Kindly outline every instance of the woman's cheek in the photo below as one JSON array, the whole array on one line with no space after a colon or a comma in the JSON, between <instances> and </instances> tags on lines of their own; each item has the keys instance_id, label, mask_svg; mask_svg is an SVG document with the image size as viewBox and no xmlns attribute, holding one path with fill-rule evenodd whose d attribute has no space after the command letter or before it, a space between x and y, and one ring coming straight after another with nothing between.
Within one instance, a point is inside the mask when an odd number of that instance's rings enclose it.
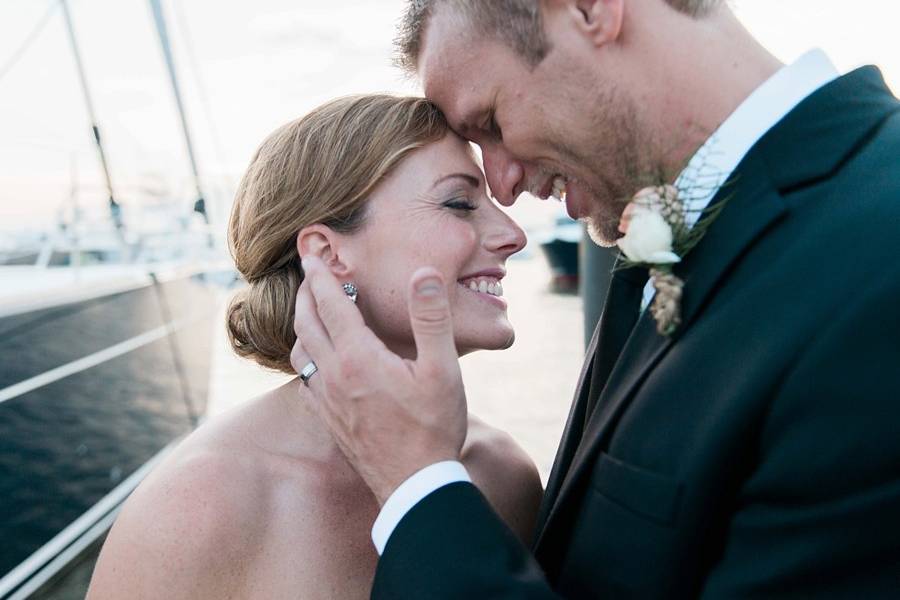
<instances>
[{"instance_id":1,"label":"woman's cheek","mask_svg":"<svg viewBox=\"0 0 900 600\"><path fill-rule=\"evenodd\" d=\"M479 241L479 232L474 223L465 222L461 222L456 230L455 243L460 253L467 254L471 254L477 248Z\"/></svg>"}]
</instances>

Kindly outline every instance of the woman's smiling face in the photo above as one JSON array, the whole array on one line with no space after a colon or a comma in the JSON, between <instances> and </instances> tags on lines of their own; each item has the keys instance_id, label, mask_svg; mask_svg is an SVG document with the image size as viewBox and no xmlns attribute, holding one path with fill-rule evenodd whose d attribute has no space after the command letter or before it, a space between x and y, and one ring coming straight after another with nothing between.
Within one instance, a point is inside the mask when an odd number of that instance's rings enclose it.
<instances>
[{"instance_id":1,"label":"woman's smiling face","mask_svg":"<svg viewBox=\"0 0 900 600\"><path fill-rule=\"evenodd\" d=\"M441 272L447 285L457 349L461 355L476 349L500 349L508 347L514 339L514 331L507 318L506 301L501 295L506 259L523 248L526 242L524 232L487 196L483 174L476 162L471 146L457 135L450 133L440 140L413 151L372 193L367 204L364 227L342 240L340 253L344 263L350 267L347 278L359 286L359 305L368 325L393 350L407 356L415 356L413 337L408 315L407 292L411 275L421 266L432 266Z\"/></svg>"}]
</instances>

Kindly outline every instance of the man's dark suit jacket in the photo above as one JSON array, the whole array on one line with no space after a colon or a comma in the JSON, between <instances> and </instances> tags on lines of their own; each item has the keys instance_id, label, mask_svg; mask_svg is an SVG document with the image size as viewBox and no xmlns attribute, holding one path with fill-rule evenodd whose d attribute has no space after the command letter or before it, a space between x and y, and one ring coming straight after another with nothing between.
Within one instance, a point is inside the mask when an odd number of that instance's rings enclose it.
<instances>
[{"instance_id":1,"label":"man's dark suit jacket","mask_svg":"<svg viewBox=\"0 0 900 600\"><path fill-rule=\"evenodd\" d=\"M659 335L648 313L632 327L647 274L637 269L616 272L548 485L532 553L519 545L474 486L458 482L432 493L405 516L389 540L375 577L373 598L893 598L900 598L900 107L874 67L866 67L830 83L802 102L753 147L713 203L728 200L703 240L674 271L684 279L683 324L670 339Z\"/></svg>"}]
</instances>

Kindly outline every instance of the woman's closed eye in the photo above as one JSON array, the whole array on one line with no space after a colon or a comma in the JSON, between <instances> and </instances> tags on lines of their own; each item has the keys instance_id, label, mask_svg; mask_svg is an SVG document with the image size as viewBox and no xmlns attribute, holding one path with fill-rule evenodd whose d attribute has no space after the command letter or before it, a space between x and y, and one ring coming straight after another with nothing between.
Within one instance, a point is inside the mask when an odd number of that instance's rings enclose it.
<instances>
[{"instance_id":1,"label":"woman's closed eye","mask_svg":"<svg viewBox=\"0 0 900 600\"><path fill-rule=\"evenodd\" d=\"M470 212L475 210L479 207L467 197L459 197L447 201L443 203L443 206L450 209Z\"/></svg>"}]
</instances>

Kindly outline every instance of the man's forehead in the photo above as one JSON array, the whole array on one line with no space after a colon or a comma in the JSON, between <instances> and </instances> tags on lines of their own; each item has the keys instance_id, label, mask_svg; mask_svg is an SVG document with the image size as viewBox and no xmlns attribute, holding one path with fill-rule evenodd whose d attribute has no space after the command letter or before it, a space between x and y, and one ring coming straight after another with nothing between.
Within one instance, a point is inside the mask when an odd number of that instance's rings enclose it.
<instances>
[{"instance_id":1,"label":"man's forehead","mask_svg":"<svg viewBox=\"0 0 900 600\"><path fill-rule=\"evenodd\" d=\"M452 128L460 134L465 135L467 129L473 126L471 122L480 107L476 87L463 78L450 77L442 75L427 80L423 79L423 89L425 96L433 101L445 115Z\"/></svg>"},{"instance_id":2,"label":"man's forehead","mask_svg":"<svg viewBox=\"0 0 900 600\"><path fill-rule=\"evenodd\" d=\"M455 125L467 117L473 109L472 103L476 100L478 67L477 54L472 51L472 44L461 43L461 38L449 39L439 35L428 35L420 56L419 75L425 96L434 101Z\"/></svg>"}]
</instances>

